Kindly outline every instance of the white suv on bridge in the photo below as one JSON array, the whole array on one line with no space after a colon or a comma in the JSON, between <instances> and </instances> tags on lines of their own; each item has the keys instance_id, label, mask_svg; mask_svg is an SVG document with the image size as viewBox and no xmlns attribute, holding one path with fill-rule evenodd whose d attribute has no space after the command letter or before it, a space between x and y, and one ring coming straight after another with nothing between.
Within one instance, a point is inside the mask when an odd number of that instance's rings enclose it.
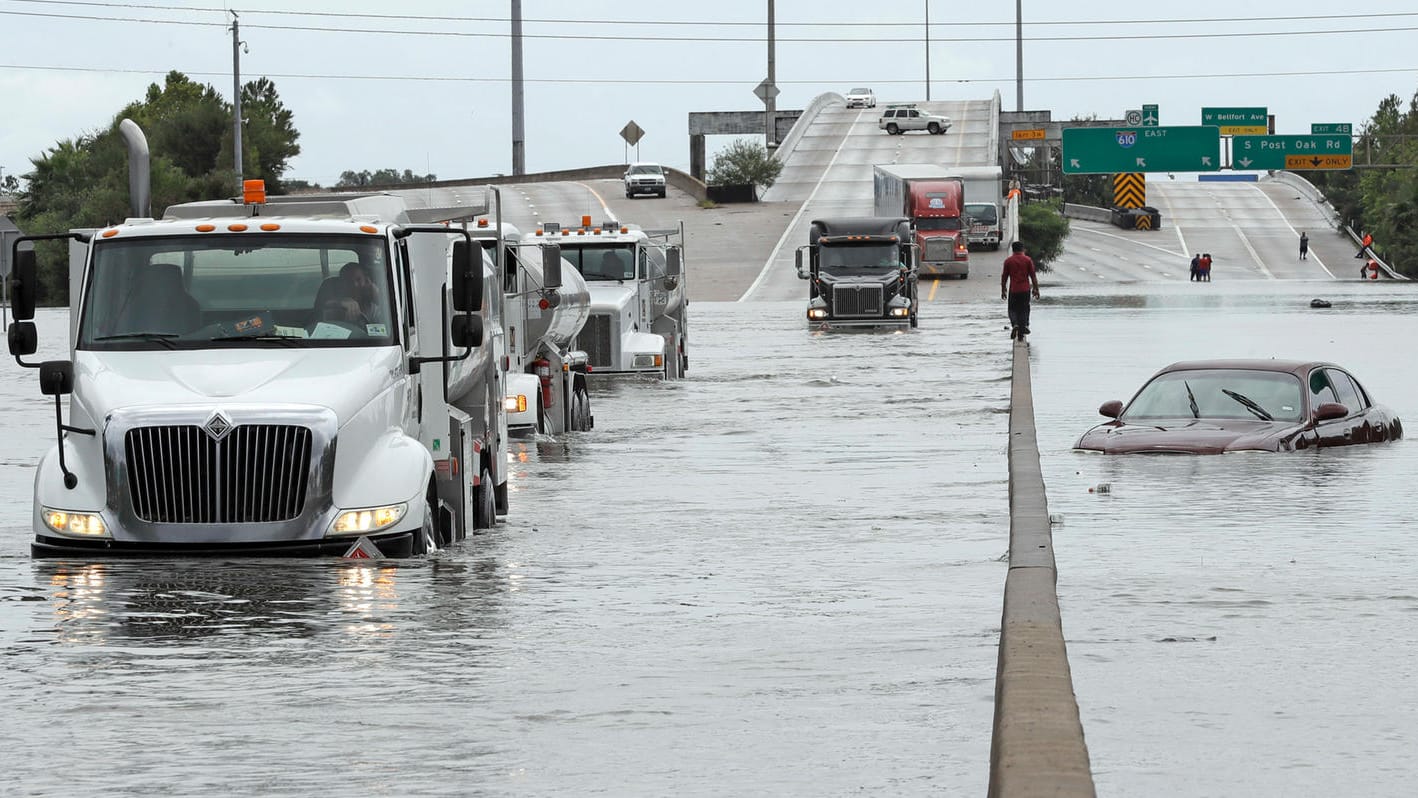
<instances>
[{"instance_id":1,"label":"white suv on bridge","mask_svg":"<svg viewBox=\"0 0 1418 798\"><path fill-rule=\"evenodd\" d=\"M888 106L879 120L879 129L884 130L889 134L895 135L914 130L923 130L933 134L943 134L951 127L951 120L947 117L919 110L913 105L900 105L896 106Z\"/></svg>"},{"instance_id":2,"label":"white suv on bridge","mask_svg":"<svg viewBox=\"0 0 1418 798\"><path fill-rule=\"evenodd\" d=\"M629 166L623 176L626 198L632 198L637 194L651 194L662 198L666 196L666 176L661 166L655 163L637 162Z\"/></svg>"}]
</instances>

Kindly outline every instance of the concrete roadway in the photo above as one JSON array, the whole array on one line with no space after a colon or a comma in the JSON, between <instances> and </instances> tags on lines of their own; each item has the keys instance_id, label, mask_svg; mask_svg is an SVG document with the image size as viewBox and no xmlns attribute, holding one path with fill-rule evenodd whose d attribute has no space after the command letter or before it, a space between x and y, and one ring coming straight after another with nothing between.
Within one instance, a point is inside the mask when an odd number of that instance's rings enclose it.
<instances>
[{"instance_id":1,"label":"concrete roadway","mask_svg":"<svg viewBox=\"0 0 1418 798\"><path fill-rule=\"evenodd\" d=\"M784 156L783 174L758 204L701 208L691 197L671 188L667 198L625 198L619 180L508 185L503 190L506 219L529 231L542 219L576 225L585 213L596 223L611 218L649 228L672 228L682 219L686 228L686 260L691 298L710 301L801 300L806 293L793 268L794 251L806 241L809 221L825 215L869 215L872 211L872 164L928 162L969 165L991 162L992 100L963 100L919 103L921 107L952 117L952 130L940 137L917 132L891 137L876 128L880 109L825 108ZM1213 280L1262 279L1359 279L1353 244L1331 228L1315 203L1287 184L1273 180L1250 183L1174 180L1160 174L1148 176L1148 203L1162 211L1161 231L1124 230L1104 224L1075 220L1063 254L1041 278L1045 286L1103 281L1117 283L1187 280L1191 254L1209 251L1214 259ZM999 266L1007 252L972 252L972 278L965 281L927 281L922 290L923 303L974 301L997 292ZM1310 258L1298 260L1299 232L1310 233Z\"/></svg>"}]
</instances>

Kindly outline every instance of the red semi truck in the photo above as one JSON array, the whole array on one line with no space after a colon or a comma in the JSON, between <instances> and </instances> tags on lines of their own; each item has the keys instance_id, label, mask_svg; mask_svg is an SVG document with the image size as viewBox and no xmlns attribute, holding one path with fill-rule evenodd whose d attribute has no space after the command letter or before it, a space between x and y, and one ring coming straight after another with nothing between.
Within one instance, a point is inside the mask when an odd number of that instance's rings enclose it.
<instances>
[{"instance_id":1,"label":"red semi truck","mask_svg":"<svg viewBox=\"0 0 1418 798\"><path fill-rule=\"evenodd\" d=\"M963 279L969 275L969 257L966 236L966 225L962 217L964 201L964 182L947 167L929 164L894 164L874 166L874 214L879 217L904 216L911 220L914 239L920 250L920 275L925 276L951 276Z\"/></svg>"}]
</instances>

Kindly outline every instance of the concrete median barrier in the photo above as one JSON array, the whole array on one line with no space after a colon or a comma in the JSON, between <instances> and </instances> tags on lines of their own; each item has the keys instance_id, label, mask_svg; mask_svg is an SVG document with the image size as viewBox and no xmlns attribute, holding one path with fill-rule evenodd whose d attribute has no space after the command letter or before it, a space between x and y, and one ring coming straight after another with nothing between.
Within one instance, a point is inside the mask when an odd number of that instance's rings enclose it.
<instances>
[{"instance_id":1,"label":"concrete median barrier","mask_svg":"<svg viewBox=\"0 0 1418 798\"><path fill-rule=\"evenodd\" d=\"M1008 458L1010 493L1010 564L1005 586L998 659L988 795L992 798L1051 796L1058 798L1092 798L1096 793L1067 656L1056 589L1057 576L1046 497L1036 437L1027 345L1015 344L1013 354Z\"/></svg>"}]
</instances>

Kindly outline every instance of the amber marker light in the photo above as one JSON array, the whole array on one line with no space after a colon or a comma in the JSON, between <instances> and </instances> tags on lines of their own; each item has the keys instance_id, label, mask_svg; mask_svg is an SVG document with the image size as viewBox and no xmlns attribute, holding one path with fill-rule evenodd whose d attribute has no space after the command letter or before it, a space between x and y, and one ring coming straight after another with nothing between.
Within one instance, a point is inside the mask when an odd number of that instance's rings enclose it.
<instances>
[{"instance_id":1,"label":"amber marker light","mask_svg":"<svg viewBox=\"0 0 1418 798\"><path fill-rule=\"evenodd\" d=\"M275 223L265 223L261 224L259 229L263 231L275 231L279 230L281 226Z\"/></svg>"},{"instance_id":2,"label":"amber marker light","mask_svg":"<svg viewBox=\"0 0 1418 798\"><path fill-rule=\"evenodd\" d=\"M264 204L266 201L266 191L263 179L252 179L243 181L243 202L246 204Z\"/></svg>"},{"instance_id":3,"label":"amber marker light","mask_svg":"<svg viewBox=\"0 0 1418 798\"><path fill-rule=\"evenodd\" d=\"M203 224L196 225L195 230L199 232L211 232L215 230L216 226L212 224L203 223Z\"/></svg>"},{"instance_id":4,"label":"amber marker light","mask_svg":"<svg viewBox=\"0 0 1418 798\"><path fill-rule=\"evenodd\" d=\"M373 234L379 232L377 227L370 225L361 225L359 228L360 231L367 233Z\"/></svg>"},{"instance_id":5,"label":"amber marker light","mask_svg":"<svg viewBox=\"0 0 1418 798\"><path fill-rule=\"evenodd\" d=\"M109 238L117 235L119 231L116 229L109 229L104 231L101 235L105 238Z\"/></svg>"}]
</instances>

